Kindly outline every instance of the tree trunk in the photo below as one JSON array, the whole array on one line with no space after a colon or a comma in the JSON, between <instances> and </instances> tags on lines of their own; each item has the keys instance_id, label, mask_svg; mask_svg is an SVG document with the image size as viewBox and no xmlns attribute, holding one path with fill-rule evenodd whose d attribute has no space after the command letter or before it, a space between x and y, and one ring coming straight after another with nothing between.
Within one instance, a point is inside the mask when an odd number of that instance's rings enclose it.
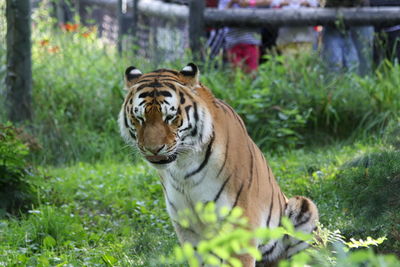
<instances>
[{"instance_id":1,"label":"tree trunk","mask_svg":"<svg viewBox=\"0 0 400 267\"><path fill-rule=\"evenodd\" d=\"M32 119L32 112L31 107L32 98L31 94L32 84L31 59L31 25L30 0L6 0L7 37L7 72L6 76L7 96L7 100L9 119L14 122L20 122Z\"/></svg>"}]
</instances>

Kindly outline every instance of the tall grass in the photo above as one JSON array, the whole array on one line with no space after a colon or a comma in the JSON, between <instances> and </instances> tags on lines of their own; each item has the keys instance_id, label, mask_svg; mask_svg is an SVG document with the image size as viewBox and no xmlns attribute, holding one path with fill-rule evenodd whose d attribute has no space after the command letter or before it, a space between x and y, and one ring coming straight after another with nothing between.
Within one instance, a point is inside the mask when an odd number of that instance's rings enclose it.
<instances>
[{"instance_id":1,"label":"tall grass","mask_svg":"<svg viewBox=\"0 0 400 267\"><path fill-rule=\"evenodd\" d=\"M400 92L398 88L400 76L400 65L384 62L371 76L361 77L353 73L332 74L327 72L319 58L314 55L295 60L277 56L270 56L267 62L262 65L256 78L240 73L231 74L222 72L207 73L206 82L216 94L231 103L247 122L248 130L262 147L277 148L281 145L285 146L298 145L306 141L313 141L318 136L322 136L319 140L327 138L345 138L368 135L375 131L384 129L387 122L398 114L400 110Z\"/></svg>"}]
</instances>

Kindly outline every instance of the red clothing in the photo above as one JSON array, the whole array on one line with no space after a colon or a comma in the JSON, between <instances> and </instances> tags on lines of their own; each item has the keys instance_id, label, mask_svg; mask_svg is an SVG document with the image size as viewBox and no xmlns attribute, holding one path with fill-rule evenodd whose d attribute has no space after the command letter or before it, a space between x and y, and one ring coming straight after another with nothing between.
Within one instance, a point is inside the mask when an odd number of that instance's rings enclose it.
<instances>
[{"instance_id":1,"label":"red clothing","mask_svg":"<svg viewBox=\"0 0 400 267\"><path fill-rule=\"evenodd\" d=\"M206 7L217 7L218 5L218 0L206 0Z\"/></svg>"},{"instance_id":2,"label":"red clothing","mask_svg":"<svg viewBox=\"0 0 400 267\"><path fill-rule=\"evenodd\" d=\"M228 59L231 64L236 67L240 67L243 66L245 71L249 72L257 70L260 53L259 48L257 45L249 44L237 44L227 50Z\"/></svg>"}]
</instances>

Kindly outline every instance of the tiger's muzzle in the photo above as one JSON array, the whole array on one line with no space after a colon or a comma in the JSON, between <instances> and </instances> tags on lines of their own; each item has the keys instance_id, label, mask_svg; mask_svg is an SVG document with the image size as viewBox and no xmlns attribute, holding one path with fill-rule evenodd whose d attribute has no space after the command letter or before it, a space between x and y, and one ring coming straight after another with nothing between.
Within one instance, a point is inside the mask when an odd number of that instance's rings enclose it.
<instances>
[{"instance_id":1,"label":"tiger's muzzle","mask_svg":"<svg viewBox=\"0 0 400 267\"><path fill-rule=\"evenodd\" d=\"M176 160L177 159L177 155L175 152L174 154L168 155L167 156L161 155L149 156L145 156L145 157L150 163L155 164L167 164L172 162Z\"/></svg>"}]
</instances>

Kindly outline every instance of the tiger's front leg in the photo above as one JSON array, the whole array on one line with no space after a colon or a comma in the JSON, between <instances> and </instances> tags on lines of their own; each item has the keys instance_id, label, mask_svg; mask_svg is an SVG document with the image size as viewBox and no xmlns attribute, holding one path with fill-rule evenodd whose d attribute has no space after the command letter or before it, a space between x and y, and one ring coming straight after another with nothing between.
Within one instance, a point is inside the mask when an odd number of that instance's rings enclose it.
<instances>
[{"instance_id":1,"label":"tiger's front leg","mask_svg":"<svg viewBox=\"0 0 400 267\"><path fill-rule=\"evenodd\" d=\"M179 240L180 244L183 245L183 243L188 242L195 246L201 241L201 239L198 234L189 228L184 228L177 223L173 223L176 232ZM255 265L255 260L251 255L245 254L243 255L238 255L237 257L241 262L243 267L254 267ZM206 264L204 264L201 258L196 251L196 255L200 263L200 266L209 267L219 267ZM221 263L223 262L221 259Z\"/></svg>"},{"instance_id":2,"label":"tiger's front leg","mask_svg":"<svg viewBox=\"0 0 400 267\"><path fill-rule=\"evenodd\" d=\"M285 212L285 216L289 218L293 224L296 231L305 232L303 233L311 234L316 228L316 224L319 217L317 208L315 204L309 199L305 197L301 196L297 196L289 199L287 205ZM285 257L289 257L306 248L310 245L304 241L300 241L290 236L285 238L284 239L285 253Z\"/></svg>"}]
</instances>

